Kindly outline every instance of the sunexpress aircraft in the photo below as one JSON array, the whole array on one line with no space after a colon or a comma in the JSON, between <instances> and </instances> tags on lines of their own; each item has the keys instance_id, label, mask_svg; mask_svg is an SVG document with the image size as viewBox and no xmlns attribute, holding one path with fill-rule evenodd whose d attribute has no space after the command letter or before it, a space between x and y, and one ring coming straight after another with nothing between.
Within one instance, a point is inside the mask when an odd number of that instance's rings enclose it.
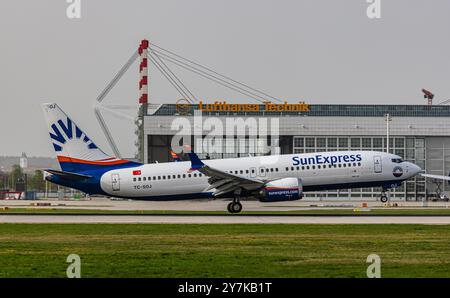
<instances>
[{"instance_id":1,"label":"sunexpress aircraft","mask_svg":"<svg viewBox=\"0 0 450 298\"><path fill-rule=\"evenodd\" d=\"M201 161L193 151L188 153L191 162L185 161L151 164L144 164L108 156L54 103L42 105L47 120L50 138L62 170L47 169L46 179L57 184L77 189L92 195L100 195L138 200L178 200L198 198L233 197L227 208L230 213L239 213L242 209L241 198L255 197L264 202L288 201L301 199L304 192L324 190L369 187L382 187L381 201L387 202L386 190L400 186L402 182L422 172L420 167L393 154L371 151L346 151L221 159ZM449 180L447 176L420 174L427 177Z\"/></svg>"}]
</instances>

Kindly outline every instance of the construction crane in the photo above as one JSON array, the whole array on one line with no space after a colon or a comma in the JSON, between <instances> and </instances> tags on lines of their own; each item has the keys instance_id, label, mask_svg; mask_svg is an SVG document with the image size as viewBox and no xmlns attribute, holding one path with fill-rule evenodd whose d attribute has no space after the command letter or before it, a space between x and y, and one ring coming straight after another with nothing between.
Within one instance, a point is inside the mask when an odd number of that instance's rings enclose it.
<instances>
[{"instance_id":1,"label":"construction crane","mask_svg":"<svg viewBox=\"0 0 450 298\"><path fill-rule=\"evenodd\" d=\"M130 106L110 105L102 104L109 93L138 58L140 58L139 72L140 72L139 88L140 94L139 98L141 123L143 125L144 116L147 112L148 104L148 60L163 75L180 95L184 99L191 103L198 102L198 98L194 94L179 78L171 69L168 64L175 65L229 89L239 93L259 102L273 101L282 102L282 100L250 86L219 73L207 67L161 47L144 39L140 44L138 50L134 51L131 56L117 73L111 81L98 96L94 104L94 112L102 130L115 156L122 159L121 154L108 127L101 113L101 109L120 115L115 110L123 108L130 108Z\"/></svg>"}]
</instances>

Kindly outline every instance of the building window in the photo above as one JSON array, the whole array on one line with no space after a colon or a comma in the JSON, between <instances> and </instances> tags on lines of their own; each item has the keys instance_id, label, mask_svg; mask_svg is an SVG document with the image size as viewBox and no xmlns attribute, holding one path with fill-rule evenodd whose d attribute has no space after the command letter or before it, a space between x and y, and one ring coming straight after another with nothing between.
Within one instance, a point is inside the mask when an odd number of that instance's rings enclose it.
<instances>
[{"instance_id":1,"label":"building window","mask_svg":"<svg viewBox=\"0 0 450 298\"><path fill-rule=\"evenodd\" d=\"M362 147L365 148L371 148L372 146L372 139L370 138L362 138Z\"/></svg>"},{"instance_id":2,"label":"building window","mask_svg":"<svg viewBox=\"0 0 450 298\"><path fill-rule=\"evenodd\" d=\"M294 147L304 147L304 139L299 137L294 137Z\"/></svg>"},{"instance_id":3,"label":"building window","mask_svg":"<svg viewBox=\"0 0 450 298\"><path fill-rule=\"evenodd\" d=\"M361 139L359 138L351 138L351 148L360 148L361 146Z\"/></svg>"},{"instance_id":4,"label":"building window","mask_svg":"<svg viewBox=\"0 0 450 298\"><path fill-rule=\"evenodd\" d=\"M315 139L313 138L306 138L305 141L305 147L312 148L316 147L315 146Z\"/></svg>"},{"instance_id":5,"label":"building window","mask_svg":"<svg viewBox=\"0 0 450 298\"><path fill-rule=\"evenodd\" d=\"M339 147L342 148L347 148L348 146L348 138L340 138L338 139L339 145Z\"/></svg>"},{"instance_id":6,"label":"building window","mask_svg":"<svg viewBox=\"0 0 450 298\"><path fill-rule=\"evenodd\" d=\"M336 148L337 146L337 138L328 138L328 148Z\"/></svg>"},{"instance_id":7,"label":"building window","mask_svg":"<svg viewBox=\"0 0 450 298\"><path fill-rule=\"evenodd\" d=\"M317 143L317 147L320 148L325 148L326 146L326 138L317 138L316 143Z\"/></svg>"}]
</instances>

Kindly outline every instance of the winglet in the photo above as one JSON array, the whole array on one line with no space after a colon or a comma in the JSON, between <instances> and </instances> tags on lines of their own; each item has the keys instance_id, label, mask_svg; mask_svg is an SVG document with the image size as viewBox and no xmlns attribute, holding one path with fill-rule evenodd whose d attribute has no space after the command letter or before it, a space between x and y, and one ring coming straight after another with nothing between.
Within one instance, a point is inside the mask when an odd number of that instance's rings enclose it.
<instances>
[{"instance_id":1,"label":"winglet","mask_svg":"<svg viewBox=\"0 0 450 298\"><path fill-rule=\"evenodd\" d=\"M188 153L188 155L191 161L191 169L189 170L197 170L201 168L205 165L199 158L196 153L194 153L191 149Z\"/></svg>"},{"instance_id":2,"label":"winglet","mask_svg":"<svg viewBox=\"0 0 450 298\"><path fill-rule=\"evenodd\" d=\"M170 149L170 153L172 157L172 159L176 162L177 162L181 161L181 159L176 153L171 150Z\"/></svg>"}]
</instances>

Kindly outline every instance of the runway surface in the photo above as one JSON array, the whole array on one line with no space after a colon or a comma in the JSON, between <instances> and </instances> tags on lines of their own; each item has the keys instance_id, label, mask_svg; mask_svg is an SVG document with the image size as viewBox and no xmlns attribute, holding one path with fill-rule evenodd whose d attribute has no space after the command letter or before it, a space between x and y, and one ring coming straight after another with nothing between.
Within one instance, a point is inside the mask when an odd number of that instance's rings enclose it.
<instances>
[{"instance_id":1,"label":"runway surface","mask_svg":"<svg viewBox=\"0 0 450 298\"><path fill-rule=\"evenodd\" d=\"M164 210L168 211L172 210L191 211L226 211L229 200L220 199L214 200L203 199L180 201L145 201L123 200L112 200L105 198L94 198L91 200L44 200L30 201L22 200L0 201L0 208L4 207L13 208L34 208L83 209L116 210ZM351 209L360 207L364 202L370 207L382 207L386 204L372 200L365 201L361 200L332 199L322 200L303 199L305 200L281 202L265 203L257 201L243 201L242 203L245 211L285 211L319 209ZM450 208L450 203L446 202L428 202L424 205L422 202L399 200L394 201L399 207L434 208ZM38 206L38 204L42 205L46 204L49 206Z\"/></svg>"},{"instance_id":2,"label":"runway surface","mask_svg":"<svg viewBox=\"0 0 450 298\"><path fill-rule=\"evenodd\" d=\"M143 223L166 224L411 224L446 225L450 224L450 216L269 216L261 216L247 215L243 216L227 215L206 215L202 216L174 215L13 215L0 215L0 222L3 223L105 223L125 223L136 224Z\"/></svg>"}]
</instances>

